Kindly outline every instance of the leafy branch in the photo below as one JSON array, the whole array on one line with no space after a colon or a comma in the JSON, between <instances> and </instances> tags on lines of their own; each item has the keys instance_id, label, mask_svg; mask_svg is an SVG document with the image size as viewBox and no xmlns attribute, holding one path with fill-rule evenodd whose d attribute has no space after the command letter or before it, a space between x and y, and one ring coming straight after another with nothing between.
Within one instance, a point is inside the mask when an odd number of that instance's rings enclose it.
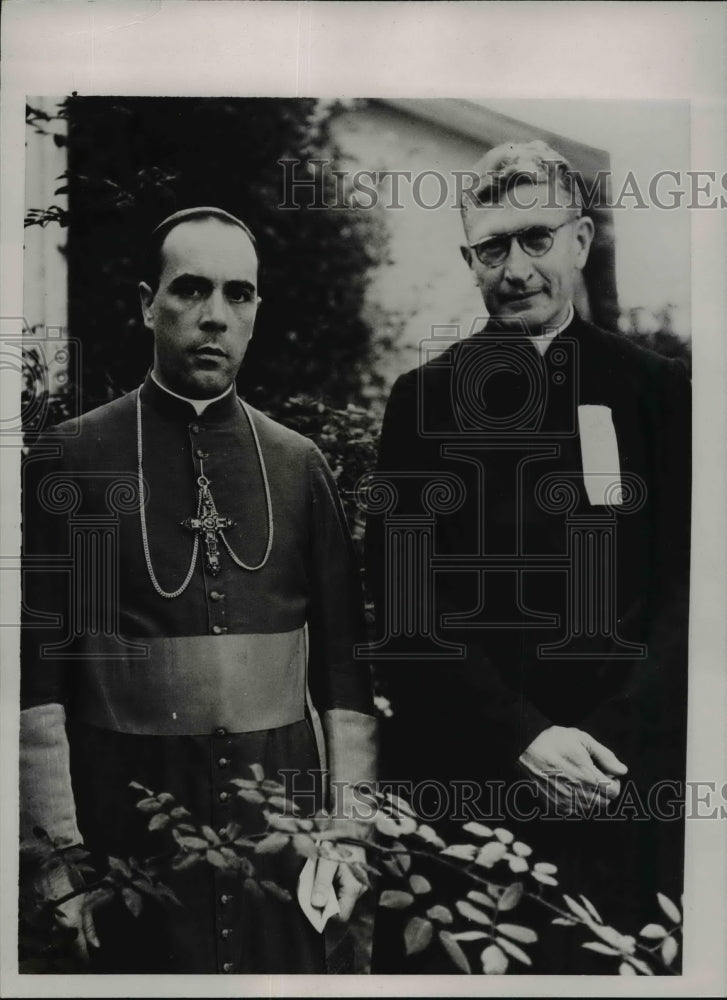
<instances>
[{"instance_id":1,"label":"leafy branch","mask_svg":"<svg viewBox=\"0 0 727 1000\"><path fill-rule=\"evenodd\" d=\"M265 823L252 834L234 819L219 831L195 822L189 811L168 792L157 793L134 781L131 787L141 795L135 806L146 816L149 832L163 834L164 851L143 861L108 857L108 870L101 875L88 865L84 850L60 851L41 830L37 842L24 845L24 858L46 872L60 866L76 878L73 888L51 899L37 899L28 925L58 931L58 907L81 895L84 932L91 945L99 946L94 920L95 910L119 899L135 917L150 898L166 906L182 905L170 887L161 880L164 874L205 863L239 878L244 892L261 901L267 895L287 904L293 900L288 889L258 875L255 861L290 849L302 858L325 857L348 866L364 887L371 888L371 876L390 880L380 893L378 905L404 914L403 941L405 956L420 954L437 942L454 967L469 974L476 968L487 974L502 974L513 969L533 967L527 947L539 942L536 930L512 919L522 900L530 899L553 915L552 925L588 931L582 948L617 961L619 975L671 974L680 948L682 916L677 906L660 892L656 897L666 922L645 924L637 938L606 924L591 900L562 893L562 904L544 895L559 887L556 865L533 859L533 849L504 828L469 821L461 829L472 841L448 844L430 825L421 822L404 799L373 790L354 821L338 824L323 812L304 817L280 783L265 778L260 765L251 765L252 778L231 778L228 795L259 810ZM349 847L364 847L375 864L361 863ZM463 882L466 887L451 902L452 887ZM426 863L427 876L415 868L418 862Z\"/></svg>"}]
</instances>

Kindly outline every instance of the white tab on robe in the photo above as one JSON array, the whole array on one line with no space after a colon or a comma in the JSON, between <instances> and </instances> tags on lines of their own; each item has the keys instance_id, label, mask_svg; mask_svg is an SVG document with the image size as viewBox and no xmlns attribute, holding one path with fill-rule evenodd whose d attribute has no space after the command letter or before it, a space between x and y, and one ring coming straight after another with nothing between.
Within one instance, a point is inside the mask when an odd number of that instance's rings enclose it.
<instances>
[{"instance_id":1,"label":"white tab on robe","mask_svg":"<svg viewBox=\"0 0 727 1000\"><path fill-rule=\"evenodd\" d=\"M622 504L620 465L617 440L610 407L602 405L578 405L578 419L584 482L585 489L591 505L604 505L614 506Z\"/></svg>"}]
</instances>

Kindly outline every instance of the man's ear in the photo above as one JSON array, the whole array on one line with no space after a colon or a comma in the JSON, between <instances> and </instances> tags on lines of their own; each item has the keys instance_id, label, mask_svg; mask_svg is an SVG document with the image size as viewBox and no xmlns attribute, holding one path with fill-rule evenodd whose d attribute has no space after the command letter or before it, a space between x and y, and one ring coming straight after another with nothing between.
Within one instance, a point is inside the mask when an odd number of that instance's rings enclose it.
<instances>
[{"instance_id":1,"label":"man's ear","mask_svg":"<svg viewBox=\"0 0 727 1000\"><path fill-rule=\"evenodd\" d=\"M139 290L143 320L147 329L153 330L153 312L152 308L155 295L149 285L144 282L140 282L139 286Z\"/></svg>"},{"instance_id":2,"label":"man's ear","mask_svg":"<svg viewBox=\"0 0 727 1000\"><path fill-rule=\"evenodd\" d=\"M463 258L468 267L472 267L472 251L469 247L465 246L460 246L460 251Z\"/></svg>"},{"instance_id":3,"label":"man's ear","mask_svg":"<svg viewBox=\"0 0 727 1000\"><path fill-rule=\"evenodd\" d=\"M577 220L576 227L576 240L578 245L576 263L577 269L583 269L586 263L594 236L595 230L594 224L591 218L587 216L583 216Z\"/></svg>"}]
</instances>

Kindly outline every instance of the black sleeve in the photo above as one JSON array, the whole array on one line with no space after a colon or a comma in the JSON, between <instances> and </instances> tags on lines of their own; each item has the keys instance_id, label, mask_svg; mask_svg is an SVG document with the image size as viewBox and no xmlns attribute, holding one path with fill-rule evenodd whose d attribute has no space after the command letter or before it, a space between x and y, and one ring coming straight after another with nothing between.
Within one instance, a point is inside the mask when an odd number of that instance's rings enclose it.
<instances>
[{"instance_id":1,"label":"black sleeve","mask_svg":"<svg viewBox=\"0 0 727 1000\"><path fill-rule=\"evenodd\" d=\"M691 507L691 384L682 362L670 362L665 369L653 393L651 440L653 461L652 552L652 585L649 592L645 658L634 662L620 691L580 723L581 727L610 747L629 766L655 779L678 780L683 775L686 731Z\"/></svg>"},{"instance_id":2,"label":"black sleeve","mask_svg":"<svg viewBox=\"0 0 727 1000\"><path fill-rule=\"evenodd\" d=\"M308 459L310 497L312 516L312 543L310 563L311 585L311 603L309 618L311 678L311 693L317 707L322 711L345 709L367 714L373 713L370 670L367 661L355 655L355 647L363 642L363 599L360 575L348 526L335 483L324 457L317 448L311 448Z\"/></svg>"},{"instance_id":3,"label":"black sleeve","mask_svg":"<svg viewBox=\"0 0 727 1000\"><path fill-rule=\"evenodd\" d=\"M473 768L482 773L484 743L498 748L498 758L512 765L534 738L551 724L546 717L507 685L488 654L486 637L468 636L463 659L424 660L411 651L416 639L399 633L386 647L397 656L379 661L378 666L394 711L390 727L394 732L392 756L402 759L399 768L416 768L438 733L463 747L459 759L466 758L462 741L471 738L479 759L473 761ZM388 479L394 487L398 497L395 506L384 512L368 512L366 540L367 579L376 607L378 640L390 615L389 598L402 588L411 588L414 584L398 561L396 553L387 551L385 517L416 513L420 508L421 477L444 467L419 430L419 372L402 376L394 386L384 415L377 468L377 481L383 490ZM440 591L433 613L435 624L447 613L461 611L456 605L457 597ZM435 751L445 761L447 750ZM442 638L449 639L443 629L438 629Z\"/></svg>"},{"instance_id":4,"label":"black sleeve","mask_svg":"<svg viewBox=\"0 0 727 1000\"><path fill-rule=\"evenodd\" d=\"M73 504L74 486L72 479L65 475L63 458L65 443L62 435L51 432L42 436L22 461L22 487L21 682L21 705L22 709L54 703L64 704L67 697L67 662L54 655L54 648L63 642L67 628L70 596L68 561L70 557L67 505Z\"/></svg>"}]
</instances>

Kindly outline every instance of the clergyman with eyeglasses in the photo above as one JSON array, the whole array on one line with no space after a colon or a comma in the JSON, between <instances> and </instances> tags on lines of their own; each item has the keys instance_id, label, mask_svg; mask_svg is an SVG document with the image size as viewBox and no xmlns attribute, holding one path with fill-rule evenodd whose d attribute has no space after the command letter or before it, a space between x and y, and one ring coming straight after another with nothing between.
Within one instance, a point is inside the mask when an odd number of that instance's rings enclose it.
<instances>
[{"instance_id":1,"label":"clergyman with eyeglasses","mask_svg":"<svg viewBox=\"0 0 727 1000\"><path fill-rule=\"evenodd\" d=\"M374 646L394 711L383 749L383 777L407 782L428 819L496 821L560 866L574 888L615 907L624 927L649 912L657 890L680 898L683 824L679 819L685 752L690 496L690 382L684 365L636 346L621 334L599 329L574 309L574 301L594 235L594 221L584 212L581 185L566 159L541 141L494 147L476 165L477 191L462 198L463 254L489 315L481 330L456 342L394 383L383 424L376 481L391 491L388 508L368 514L367 570L377 609L378 637ZM557 948L542 959L541 971L579 971L552 967Z\"/></svg>"}]
</instances>

